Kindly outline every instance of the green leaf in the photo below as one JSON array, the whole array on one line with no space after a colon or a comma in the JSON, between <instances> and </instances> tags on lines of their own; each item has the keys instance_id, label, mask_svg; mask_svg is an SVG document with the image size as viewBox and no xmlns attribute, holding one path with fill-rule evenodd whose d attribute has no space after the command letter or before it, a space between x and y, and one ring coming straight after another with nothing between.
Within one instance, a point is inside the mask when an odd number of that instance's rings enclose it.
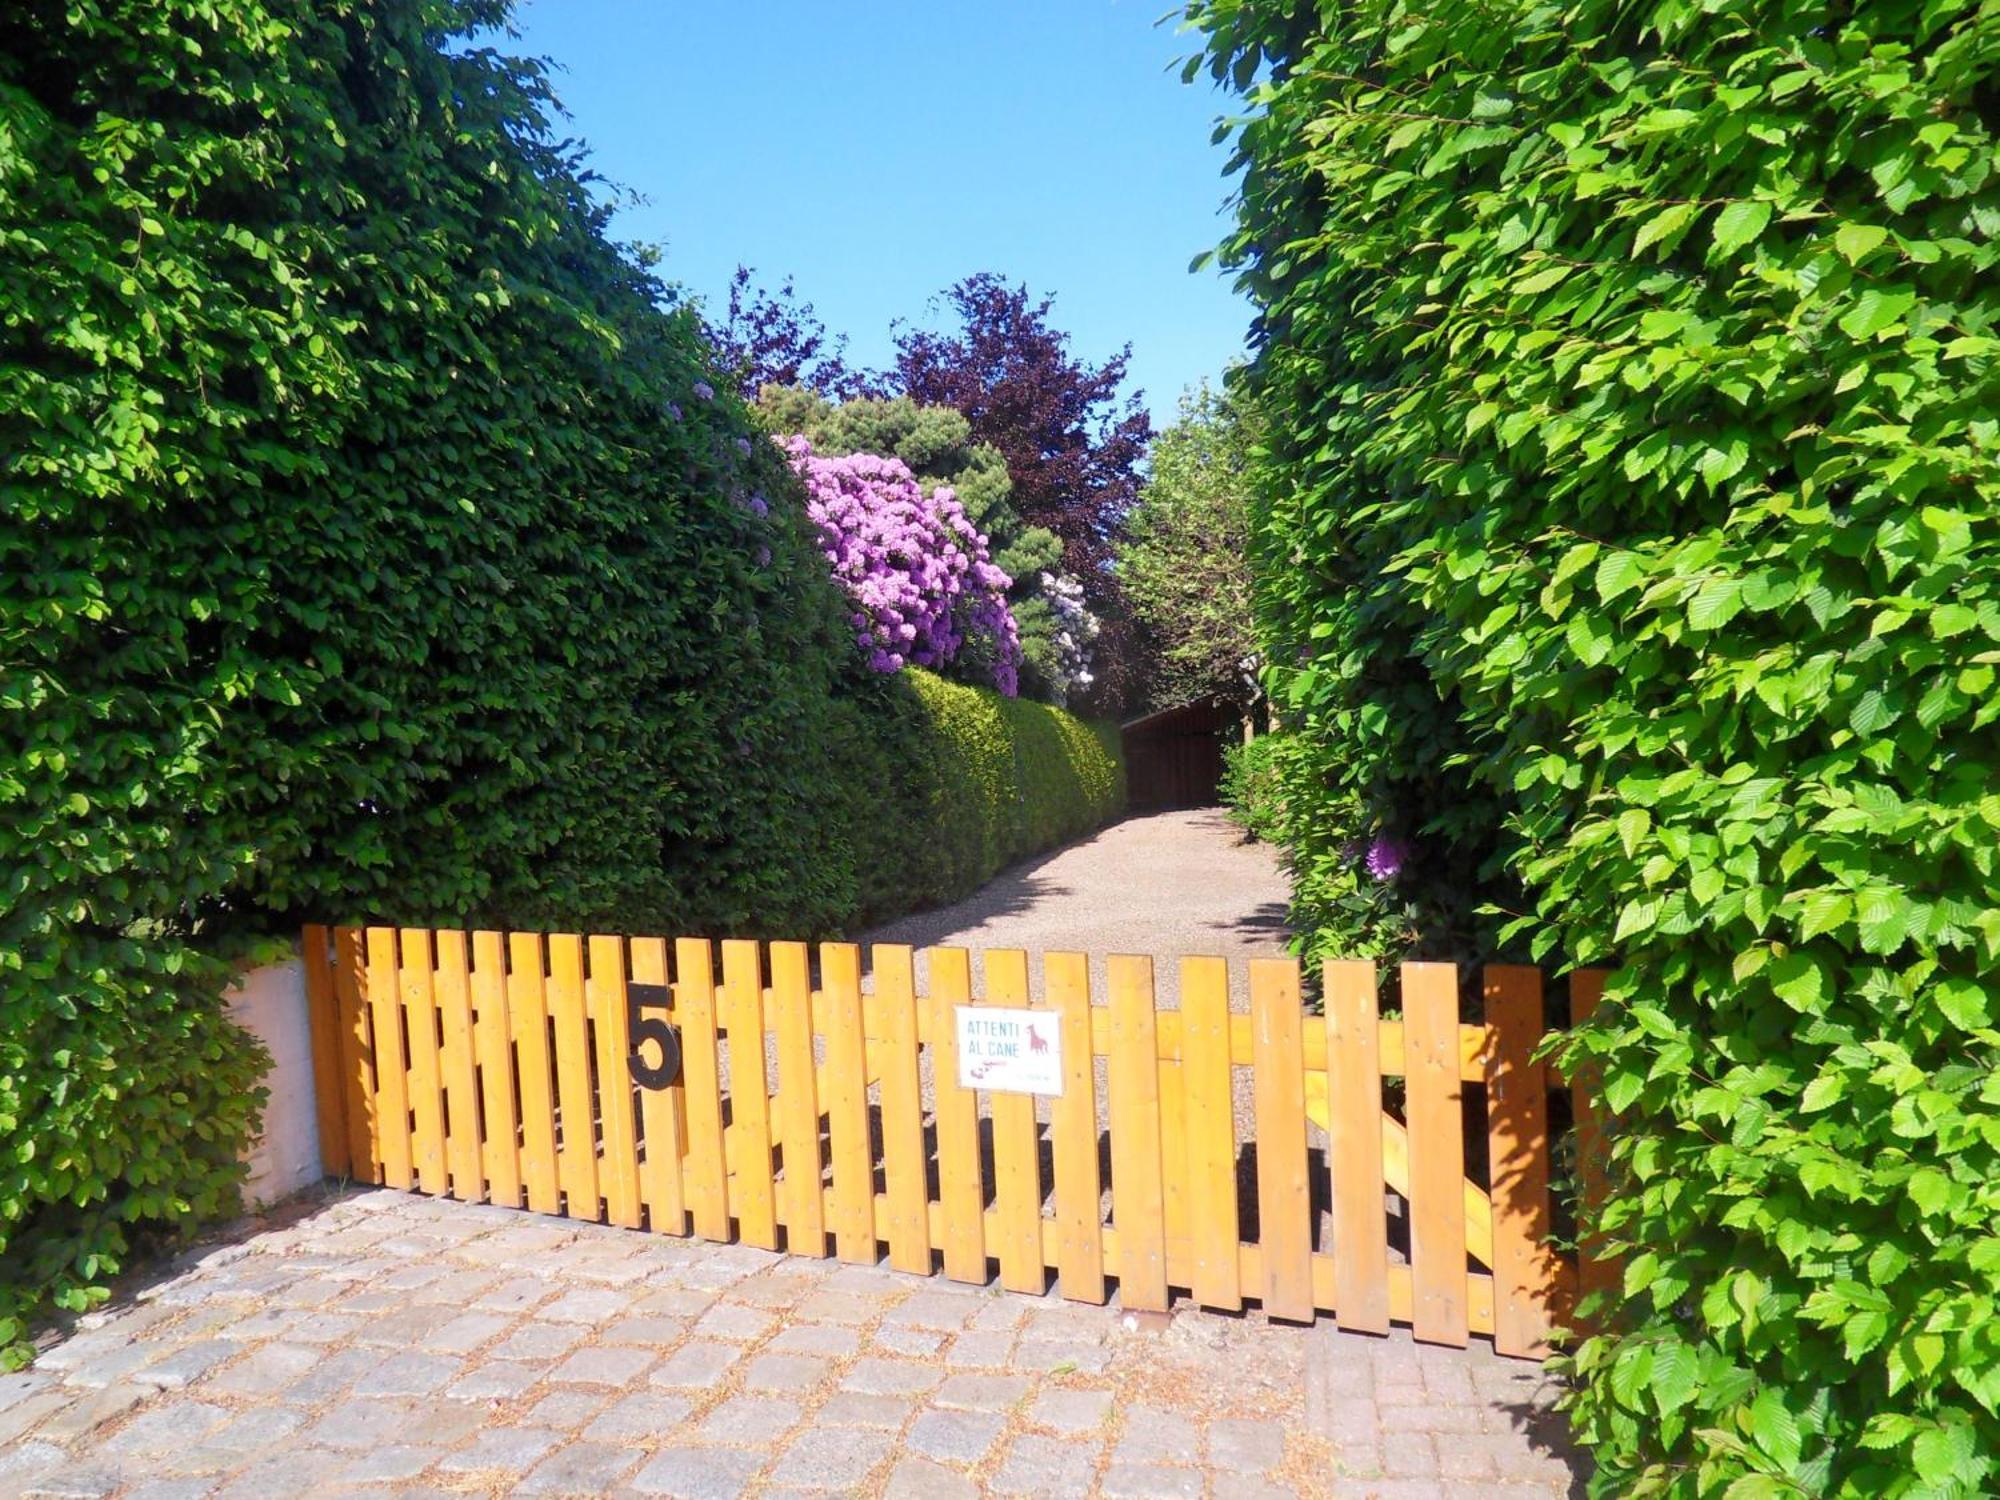
<instances>
[{"instance_id":1,"label":"green leaf","mask_svg":"<svg viewBox=\"0 0 2000 1500\"><path fill-rule=\"evenodd\" d=\"M1669 1416L1686 1406L1693 1399L1699 1384L1699 1359L1695 1349L1685 1343L1670 1343L1655 1349L1651 1375L1651 1387L1657 1408L1662 1416Z\"/></svg>"},{"instance_id":2,"label":"green leaf","mask_svg":"<svg viewBox=\"0 0 2000 1500\"><path fill-rule=\"evenodd\" d=\"M1858 263L1887 241L1889 230L1880 226L1856 223L1847 223L1839 226L1834 233L1835 248L1842 257L1851 263Z\"/></svg>"},{"instance_id":3,"label":"green leaf","mask_svg":"<svg viewBox=\"0 0 2000 1500\"><path fill-rule=\"evenodd\" d=\"M1839 319L1838 325L1843 332L1858 340L1871 338L1896 324L1915 306L1915 293L1902 291L1893 292L1871 287L1863 292L1849 311Z\"/></svg>"},{"instance_id":4,"label":"green leaf","mask_svg":"<svg viewBox=\"0 0 2000 1500\"><path fill-rule=\"evenodd\" d=\"M1717 216L1712 231L1713 251L1716 256L1726 256L1740 249L1761 234L1772 216L1772 204L1763 200L1736 200L1727 204Z\"/></svg>"}]
</instances>

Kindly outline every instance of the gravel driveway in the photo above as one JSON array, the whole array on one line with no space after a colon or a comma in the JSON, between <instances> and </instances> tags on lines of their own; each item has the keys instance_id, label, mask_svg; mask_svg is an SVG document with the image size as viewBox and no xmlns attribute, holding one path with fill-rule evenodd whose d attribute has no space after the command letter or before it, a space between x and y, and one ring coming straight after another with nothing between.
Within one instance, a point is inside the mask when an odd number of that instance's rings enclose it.
<instances>
[{"instance_id":1,"label":"gravel driveway","mask_svg":"<svg viewBox=\"0 0 2000 1500\"><path fill-rule=\"evenodd\" d=\"M1031 954L1031 982L1037 999L1041 994L1040 953L1075 950L1093 956L1093 984L1102 994L1106 954L1148 954L1154 956L1156 992L1165 1006L1178 1005L1178 956L1209 955L1231 959L1235 1009L1245 1009L1243 959L1285 955L1289 885L1272 846L1248 843L1218 808L1135 815L1095 835L1009 869L961 903L896 921L860 935L860 941L981 949L1022 948Z\"/></svg>"}]
</instances>

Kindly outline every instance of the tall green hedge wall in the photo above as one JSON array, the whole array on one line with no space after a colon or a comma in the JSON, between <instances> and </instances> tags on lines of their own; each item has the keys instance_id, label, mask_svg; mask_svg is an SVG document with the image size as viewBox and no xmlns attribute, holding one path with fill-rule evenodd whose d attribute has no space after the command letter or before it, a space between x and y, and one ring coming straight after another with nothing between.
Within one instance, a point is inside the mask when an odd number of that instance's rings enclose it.
<instances>
[{"instance_id":1,"label":"tall green hedge wall","mask_svg":"<svg viewBox=\"0 0 2000 1500\"><path fill-rule=\"evenodd\" d=\"M1615 966L1607 1002L1569 1054L1596 1062L1612 1118L1611 1200L1591 1225L1623 1274L1565 1367L1581 1382L1571 1410L1605 1495L1967 1496L2000 1490L2000 295L2000 12L1987 0L1504 0L1472 6L1195 0L1211 68L1243 92L1241 231L1224 249L1261 309L1255 383L1276 427L1259 523L1268 652L1282 715L1308 753L1287 796L1309 860L1334 861L1356 818L1402 820L1432 872L1519 881L1507 933L1540 958Z\"/></svg>"},{"instance_id":2,"label":"tall green hedge wall","mask_svg":"<svg viewBox=\"0 0 2000 1500\"><path fill-rule=\"evenodd\" d=\"M954 782L927 747L988 767L960 708L926 719L934 688L863 671L785 464L714 375L695 320L607 238L578 162L550 131L542 76L475 43L507 10L487 0L28 0L0 11L0 987L0 1350L38 1309L87 1303L140 1227L189 1222L229 1207L261 1058L220 1013L223 982L252 939L308 917L812 934L947 887L1052 815L1007 804L978 855L920 883L891 866L880 825L914 784L913 826L954 803Z\"/></svg>"}]
</instances>

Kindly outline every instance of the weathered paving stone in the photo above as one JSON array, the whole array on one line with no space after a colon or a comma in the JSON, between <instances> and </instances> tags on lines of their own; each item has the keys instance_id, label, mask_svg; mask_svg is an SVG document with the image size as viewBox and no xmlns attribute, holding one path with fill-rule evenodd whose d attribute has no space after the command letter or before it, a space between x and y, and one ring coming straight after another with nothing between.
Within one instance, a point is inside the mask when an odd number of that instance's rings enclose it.
<instances>
[{"instance_id":1,"label":"weathered paving stone","mask_svg":"<svg viewBox=\"0 0 2000 1500\"><path fill-rule=\"evenodd\" d=\"M1084 1495L1091 1485L1097 1451L1096 1446L1034 1437L1016 1438L987 1483L991 1491L1000 1495Z\"/></svg>"},{"instance_id":2,"label":"weathered paving stone","mask_svg":"<svg viewBox=\"0 0 2000 1500\"><path fill-rule=\"evenodd\" d=\"M478 1309L502 1313L520 1313L536 1308L557 1290L556 1283L537 1276L515 1276L499 1282L477 1296L471 1304Z\"/></svg>"},{"instance_id":3,"label":"weathered paving stone","mask_svg":"<svg viewBox=\"0 0 2000 1500\"><path fill-rule=\"evenodd\" d=\"M610 1320L628 1308L629 1298L613 1290L593 1287L574 1290L566 1293L537 1311L536 1317L545 1322L591 1325Z\"/></svg>"},{"instance_id":4,"label":"weathered paving stone","mask_svg":"<svg viewBox=\"0 0 2000 1500\"><path fill-rule=\"evenodd\" d=\"M1202 1475L1195 1469L1162 1466L1115 1463L1103 1477L1102 1494L1109 1500L1176 1500L1180 1497L1197 1500L1203 1495Z\"/></svg>"},{"instance_id":5,"label":"weathered paving stone","mask_svg":"<svg viewBox=\"0 0 2000 1500\"><path fill-rule=\"evenodd\" d=\"M89 1392L40 1423L37 1432L43 1438L61 1443L72 1443L119 1419L138 1405L158 1395L155 1390L134 1385L117 1385Z\"/></svg>"},{"instance_id":6,"label":"weathered paving stone","mask_svg":"<svg viewBox=\"0 0 2000 1500\"><path fill-rule=\"evenodd\" d=\"M147 1480L131 1487L125 1493L125 1500L203 1500L215 1491L215 1481L205 1478L158 1478Z\"/></svg>"},{"instance_id":7,"label":"weathered paving stone","mask_svg":"<svg viewBox=\"0 0 2000 1500\"><path fill-rule=\"evenodd\" d=\"M764 1462L764 1454L725 1448L677 1447L660 1452L637 1473L630 1486L640 1493L666 1496L676 1500L734 1500L748 1491L754 1475Z\"/></svg>"},{"instance_id":8,"label":"weathered paving stone","mask_svg":"<svg viewBox=\"0 0 2000 1500\"><path fill-rule=\"evenodd\" d=\"M693 1329L700 1336L744 1342L756 1341L770 1331L776 1320L768 1313L739 1303L721 1302L712 1307L697 1320Z\"/></svg>"},{"instance_id":9,"label":"weathered paving stone","mask_svg":"<svg viewBox=\"0 0 2000 1500\"><path fill-rule=\"evenodd\" d=\"M687 1329L685 1319L664 1316L647 1316L617 1319L599 1329L599 1336L603 1341L660 1349L678 1342Z\"/></svg>"},{"instance_id":10,"label":"weathered paving stone","mask_svg":"<svg viewBox=\"0 0 2000 1500\"><path fill-rule=\"evenodd\" d=\"M832 1395L814 1414L815 1425L870 1427L900 1431L916 1405L912 1397L840 1391Z\"/></svg>"},{"instance_id":11,"label":"weathered paving stone","mask_svg":"<svg viewBox=\"0 0 2000 1500\"><path fill-rule=\"evenodd\" d=\"M1012 1334L967 1332L955 1338L945 1355L946 1365L955 1368L992 1369L1009 1366L1013 1340Z\"/></svg>"},{"instance_id":12,"label":"weathered paving stone","mask_svg":"<svg viewBox=\"0 0 2000 1500\"><path fill-rule=\"evenodd\" d=\"M138 1415L119 1431L97 1445L101 1452L114 1455L159 1453L195 1444L224 1423L230 1414L225 1407L189 1400L174 1400Z\"/></svg>"},{"instance_id":13,"label":"weathered paving stone","mask_svg":"<svg viewBox=\"0 0 2000 1500\"><path fill-rule=\"evenodd\" d=\"M724 1401L709 1414L701 1425L705 1440L716 1443L766 1445L796 1425L803 1412L796 1402L772 1397L738 1396Z\"/></svg>"},{"instance_id":14,"label":"weathered paving stone","mask_svg":"<svg viewBox=\"0 0 2000 1500\"><path fill-rule=\"evenodd\" d=\"M784 1451L769 1475L775 1484L846 1490L859 1489L890 1452L894 1440L889 1433L863 1428L810 1429Z\"/></svg>"},{"instance_id":15,"label":"weathered paving stone","mask_svg":"<svg viewBox=\"0 0 2000 1500\"><path fill-rule=\"evenodd\" d=\"M976 1500L980 1489L967 1475L922 1458L905 1458L891 1471L885 1493L899 1500Z\"/></svg>"},{"instance_id":16,"label":"weathered paving stone","mask_svg":"<svg viewBox=\"0 0 2000 1500\"><path fill-rule=\"evenodd\" d=\"M604 1392L588 1388L572 1387L551 1391L537 1402L527 1415L527 1420L536 1425L565 1429L576 1429L593 1419L603 1408L607 1399Z\"/></svg>"},{"instance_id":17,"label":"weathered paving stone","mask_svg":"<svg viewBox=\"0 0 2000 1500\"><path fill-rule=\"evenodd\" d=\"M488 1428L478 1433L470 1444L447 1455L438 1462L440 1471L454 1474L499 1471L515 1474L524 1473L563 1440L563 1434L540 1427L507 1426Z\"/></svg>"},{"instance_id":18,"label":"weathered paving stone","mask_svg":"<svg viewBox=\"0 0 2000 1500\"><path fill-rule=\"evenodd\" d=\"M507 1400L520 1396L545 1377L550 1366L545 1363L523 1363L491 1359L476 1365L443 1392L448 1399L467 1401Z\"/></svg>"},{"instance_id":19,"label":"weathered paving stone","mask_svg":"<svg viewBox=\"0 0 2000 1500\"><path fill-rule=\"evenodd\" d=\"M556 1452L528 1474L518 1487L517 1493L528 1494L601 1495L613 1488L640 1456L639 1451L628 1446L590 1442L577 1442Z\"/></svg>"},{"instance_id":20,"label":"weathered paving stone","mask_svg":"<svg viewBox=\"0 0 2000 1500\"><path fill-rule=\"evenodd\" d=\"M1208 1462L1212 1467L1239 1474L1266 1472L1281 1466L1284 1460L1284 1431L1280 1424L1269 1421L1241 1419L1220 1419L1210 1424L1208 1438Z\"/></svg>"},{"instance_id":21,"label":"weathered paving stone","mask_svg":"<svg viewBox=\"0 0 2000 1500\"><path fill-rule=\"evenodd\" d=\"M549 1379L555 1384L576 1384L620 1388L639 1377L657 1358L651 1350L628 1346L599 1346L579 1350L550 1374Z\"/></svg>"},{"instance_id":22,"label":"weathered paving stone","mask_svg":"<svg viewBox=\"0 0 2000 1500\"><path fill-rule=\"evenodd\" d=\"M358 1456L342 1471L340 1477L343 1482L373 1484L399 1481L414 1478L435 1463L441 1455L439 1450L430 1446L406 1444L388 1444Z\"/></svg>"},{"instance_id":23,"label":"weathered paving stone","mask_svg":"<svg viewBox=\"0 0 2000 1500\"><path fill-rule=\"evenodd\" d=\"M19 1494L38 1500L95 1500L112 1494L124 1485L124 1475L115 1465L98 1462L85 1462L67 1465L49 1472L24 1485Z\"/></svg>"},{"instance_id":24,"label":"weathered paving stone","mask_svg":"<svg viewBox=\"0 0 2000 1500\"><path fill-rule=\"evenodd\" d=\"M313 1407L347 1392L356 1380L380 1363L380 1356L370 1351L347 1349L327 1353L301 1376L279 1391L279 1399L289 1404Z\"/></svg>"},{"instance_id":25,"label":"weathered paving stone","mask_svg":"<svg viewBox=\"0 0 2000 1500\"><path fill-rule=\"evenodd\" d=\"M358 1396L428 1396L440 1391L460 1374L461 1362L456 1359L414 1352L406 1352L387 1356L354 1382L353 1389Z\"/></svg>"},{"instance_id":26,"label":"weathered paving stone","mask_svg":"<svg viewBox=\"0 0 2000 1500\"><path fill-rule=\"evenodd\" d=\"M203 1448L219 1456L239 1462L287 1439L305 1423L304 1414L294 1409L280 1406L265 1406L243 1411L218 1430L207 1435L202 1441Z\"/></svg>"},{"instance_id":27,"label":"weathered paving stone","mask_svg":"<svg viewBox=\"0 0 2000 1500\"><path fill-rule=\"evenodd\" d=\"M910 1395L921 1394L934 1388L941 1379L940 1372L925 1365L904 1361L873 1358L864 1358L856 1362L848 1371L842 1381L842 1389L868 1394L885 1395Z\"/></svg>"},{"instance_id":28,"label":"weathered paving stone","mask_svg":"<svg viewBox=\"0 0 2000 1500\"><path fill-rule=\"evenodd\" d=\"M887 1305L887 1299L879 1296L823 1289L798 1304L798 1317L807 1321L856 1326L871 1323L881 1316Z\"/></svg>"},{"instance_id":29,"label":"weathered paving stone","mask_svg":"<svg viewBox=\"0 0 2000 1500\"><path fill-rule=\"evenodd\" d=\"M655 1386L679 1389L706 1389L720 1383L741 1353L735 1346L717 1343L691 1342L675 1352L649 1376L649 1383Z\"/></svg>"},{"instance_id":30,"label":"weathered paving stone","mask_svg":"<svg viewBox=\"0 0 2000 1500\"><path fill-rule=\"evenodd\" d=\"M607 1441L631 1441L661 1437L685 1420L693 1409L693 1402L682 1396L657 1392L640 1392L628 1396L598 1415L584 1431L585 1438Z\"/></svg>"},{"instance_id":31,"label":"weathered paving stone","mask_svg":"<svg viewBox=\"0 0 2000 1500\"><path fill-rule=\"evenodd\" d=\"M860 1348L860 1335L852 1328L817 1324L800 1324L783 1328L765 1347L768 1352L817 1355L838 1359L852 1356Z\"/></svg>"},{"instance_id":32,"label":"weathered paving stone","mask_svg":"<svg viewBox=\"0 0 2000 1500\"><path fill-rule=\"evenodd\" d=\"M1200 1441L1198 1428L1183 1415L1149 1406L1133 1406L1125 1410L1123 1429L1114 1451L1114 1459L1120 1464L1139 1465L1166 1463L1194 1463L1198 1461Z\"/></svg>"},{"instance_id":33,"label":"weathered paving stone","mask_svg":"<svg viewBox=\"0 0 2000 1500\"><path fill-rule=\"evenodd\" d=\"M885 1315L884 1324L946 1332L958 1332L980 1309L966 1297L927 1291L913 1295Z\"/></svg>"},{"instance_id":34,"label":"weathered paving stone","mask_svg":"<svg viewBox=\"0 0 2000 1500\"><path fill-rule=\"evenodd\" d=\"M1043 1392L1029 1409L1028 1420L1032 1423L1067 1435L1100 1431L1107 1421L1113 1405L1113 1394L1110 1390L1052 1389Z\"/></svg>"},{"instance_id":35,"label":"weathered paving stone","mask_svg":"<svg viewBox=\"0 0 2000 1500\"><path fill-rule=\"evenodd\" d=\"M350 1396L328 1410L305 1432L305 1442L337 1449L356 1449L368 1447L401 1430L412 1413L405 1402Z\"/></svg>"},{"instance_id":36,"label":"weathered paving stone","mask_svg":"<svg viewBox=\"0 0 2000 1500\"><path fill-rule=\"evenodd\" d=\"M894 1326L883 1326L870 1335L870 1344L873 1349L892 1355L926 1358L936 1355L943 1346L947 1335L941 1332L917 1328Z\"/></svg>"},{"instance_id":37,"label":"weathered paving stone","mask_svg":"<svg viewBox=\"0 0 2000 1500\"><path fill-rule=\"evenodd\" d=\"M909 1449L926 1457L968 1464L978 1463L991 1450L1003 1427L1003 1418L993 1413L931 1410L919 1415L904 1441Z\"/></svg>"},{"instance_id":38,"label":"weathered paving stone","mask_svg":"<svg viewBox=\"0 0 2000 1500\"><path fill-rule=\"evenodd\" d=\"M427 1350L438 1353L468 1354L509 1328L512 1320L505 1315L488 1312L469 1312L460 1314L429 1334L423 1341Z\"/></svg>"},{"instance_id":39,"label":"weathered paving stone","mask_svg":"<svg viewBox=\"0 0 2000 1500\"><path fill-rule=\"evenodd\" d=\"M525 1360L548 1360L561 1358L582 1343L587 1334L586 1327L531 1321L522 1325L488 1352L491 1357Z\"/></svg>"},{"instance_id":40,"label":"weathered paving stone","mask_svg":"<svg viewBox=\"0 0 2000 1500\"><path fill-rule=\"evenodd\" d=\"M313 1368L326 1356L323 1349L307 1345L279 1342L265 1345L217 1370L202 1382L205 1390L259 1397L272 1395Z\"/></svg>"},{"instance_id":41,"label":"weathered paving stone","mask_svg":"<svg viewBox=\"0 0 2000 1500\"><path fill-rule=\"evenodd\" d=\"M753 1391L802 1391L814 1388L825 1379L830 1366L827 1359L811 1356L775 1353L768 1353L754 1357L745 1368L744 1388Z\"/></svg>"},{"instance_id":42,"label":"weathered paving stone","mask_svg":"<svg viewBox=\"0 0 2000 1500\"><path fill-rule=\"evenodd\" d=\"M959 1374L949 1377L933 1398L938 1406L984 1411L1000 1411L1011 1407L1029 1391L1030 1383L1024 1378L1010 1375Z\"/></svg>"}]
</instances>

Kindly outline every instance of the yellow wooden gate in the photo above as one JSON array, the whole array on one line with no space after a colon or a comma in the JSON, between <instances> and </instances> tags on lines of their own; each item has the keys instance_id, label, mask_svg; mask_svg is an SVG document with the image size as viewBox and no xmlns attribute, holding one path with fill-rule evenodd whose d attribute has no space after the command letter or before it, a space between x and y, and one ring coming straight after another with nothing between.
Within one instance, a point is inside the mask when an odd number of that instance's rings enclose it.
<instances>
[{"instance_id":1,"label":"yellow wooden gate","mask_svg":"<svg viewBox=\"0 0 2000 1500\"><path fill-rule=\"evenodd\" d=\"M1418 1338L1456 1346L1487 1333L1502 1354L1538 1357L1575 1294L1575 1264L1551 1249L1549 1082L1533 1054L1544 1031L1540 975L1527 967L1487 968L1482 1022L1461 1023L1459 971L1449 963L1402 966L1400 1020L1381 1019L1374 964L1328 963L1323 1016L1304 1012L1296 960L1250 960L1247 1012L1232 1013L1225 960L1181 958L1178 1009L1157 1005L1150 958L1111 956L1100 1005L1085 955L1047 953L1039 1002L1022 951L986 951L979 995L965 949L929 950L927 995L919 995L912 949L877 944L867 987L857 946L804 943L700 940L313 926L304 931L322 1145L330 1172L392 1187L824 1257L927 1273L1041 1294L1052 1270L1062 1296L1101 1304L1113 1279L1127 1309L1165 1309L1174 1288L1215 1309L1258 1302L1269 1315L1380 1332L1407 1322ZM1588 974L1571 978L1572 1007L1587 1008L1601 983ZM1484 1085L1484 1143L1464 1095L1467 1082ZM1487 1158L1483 1183L1467 1175L1467 1140ZM1384 1080L1401 1079L1401 1116L1383 1106Z\"/></svg>"}]
</instances>

